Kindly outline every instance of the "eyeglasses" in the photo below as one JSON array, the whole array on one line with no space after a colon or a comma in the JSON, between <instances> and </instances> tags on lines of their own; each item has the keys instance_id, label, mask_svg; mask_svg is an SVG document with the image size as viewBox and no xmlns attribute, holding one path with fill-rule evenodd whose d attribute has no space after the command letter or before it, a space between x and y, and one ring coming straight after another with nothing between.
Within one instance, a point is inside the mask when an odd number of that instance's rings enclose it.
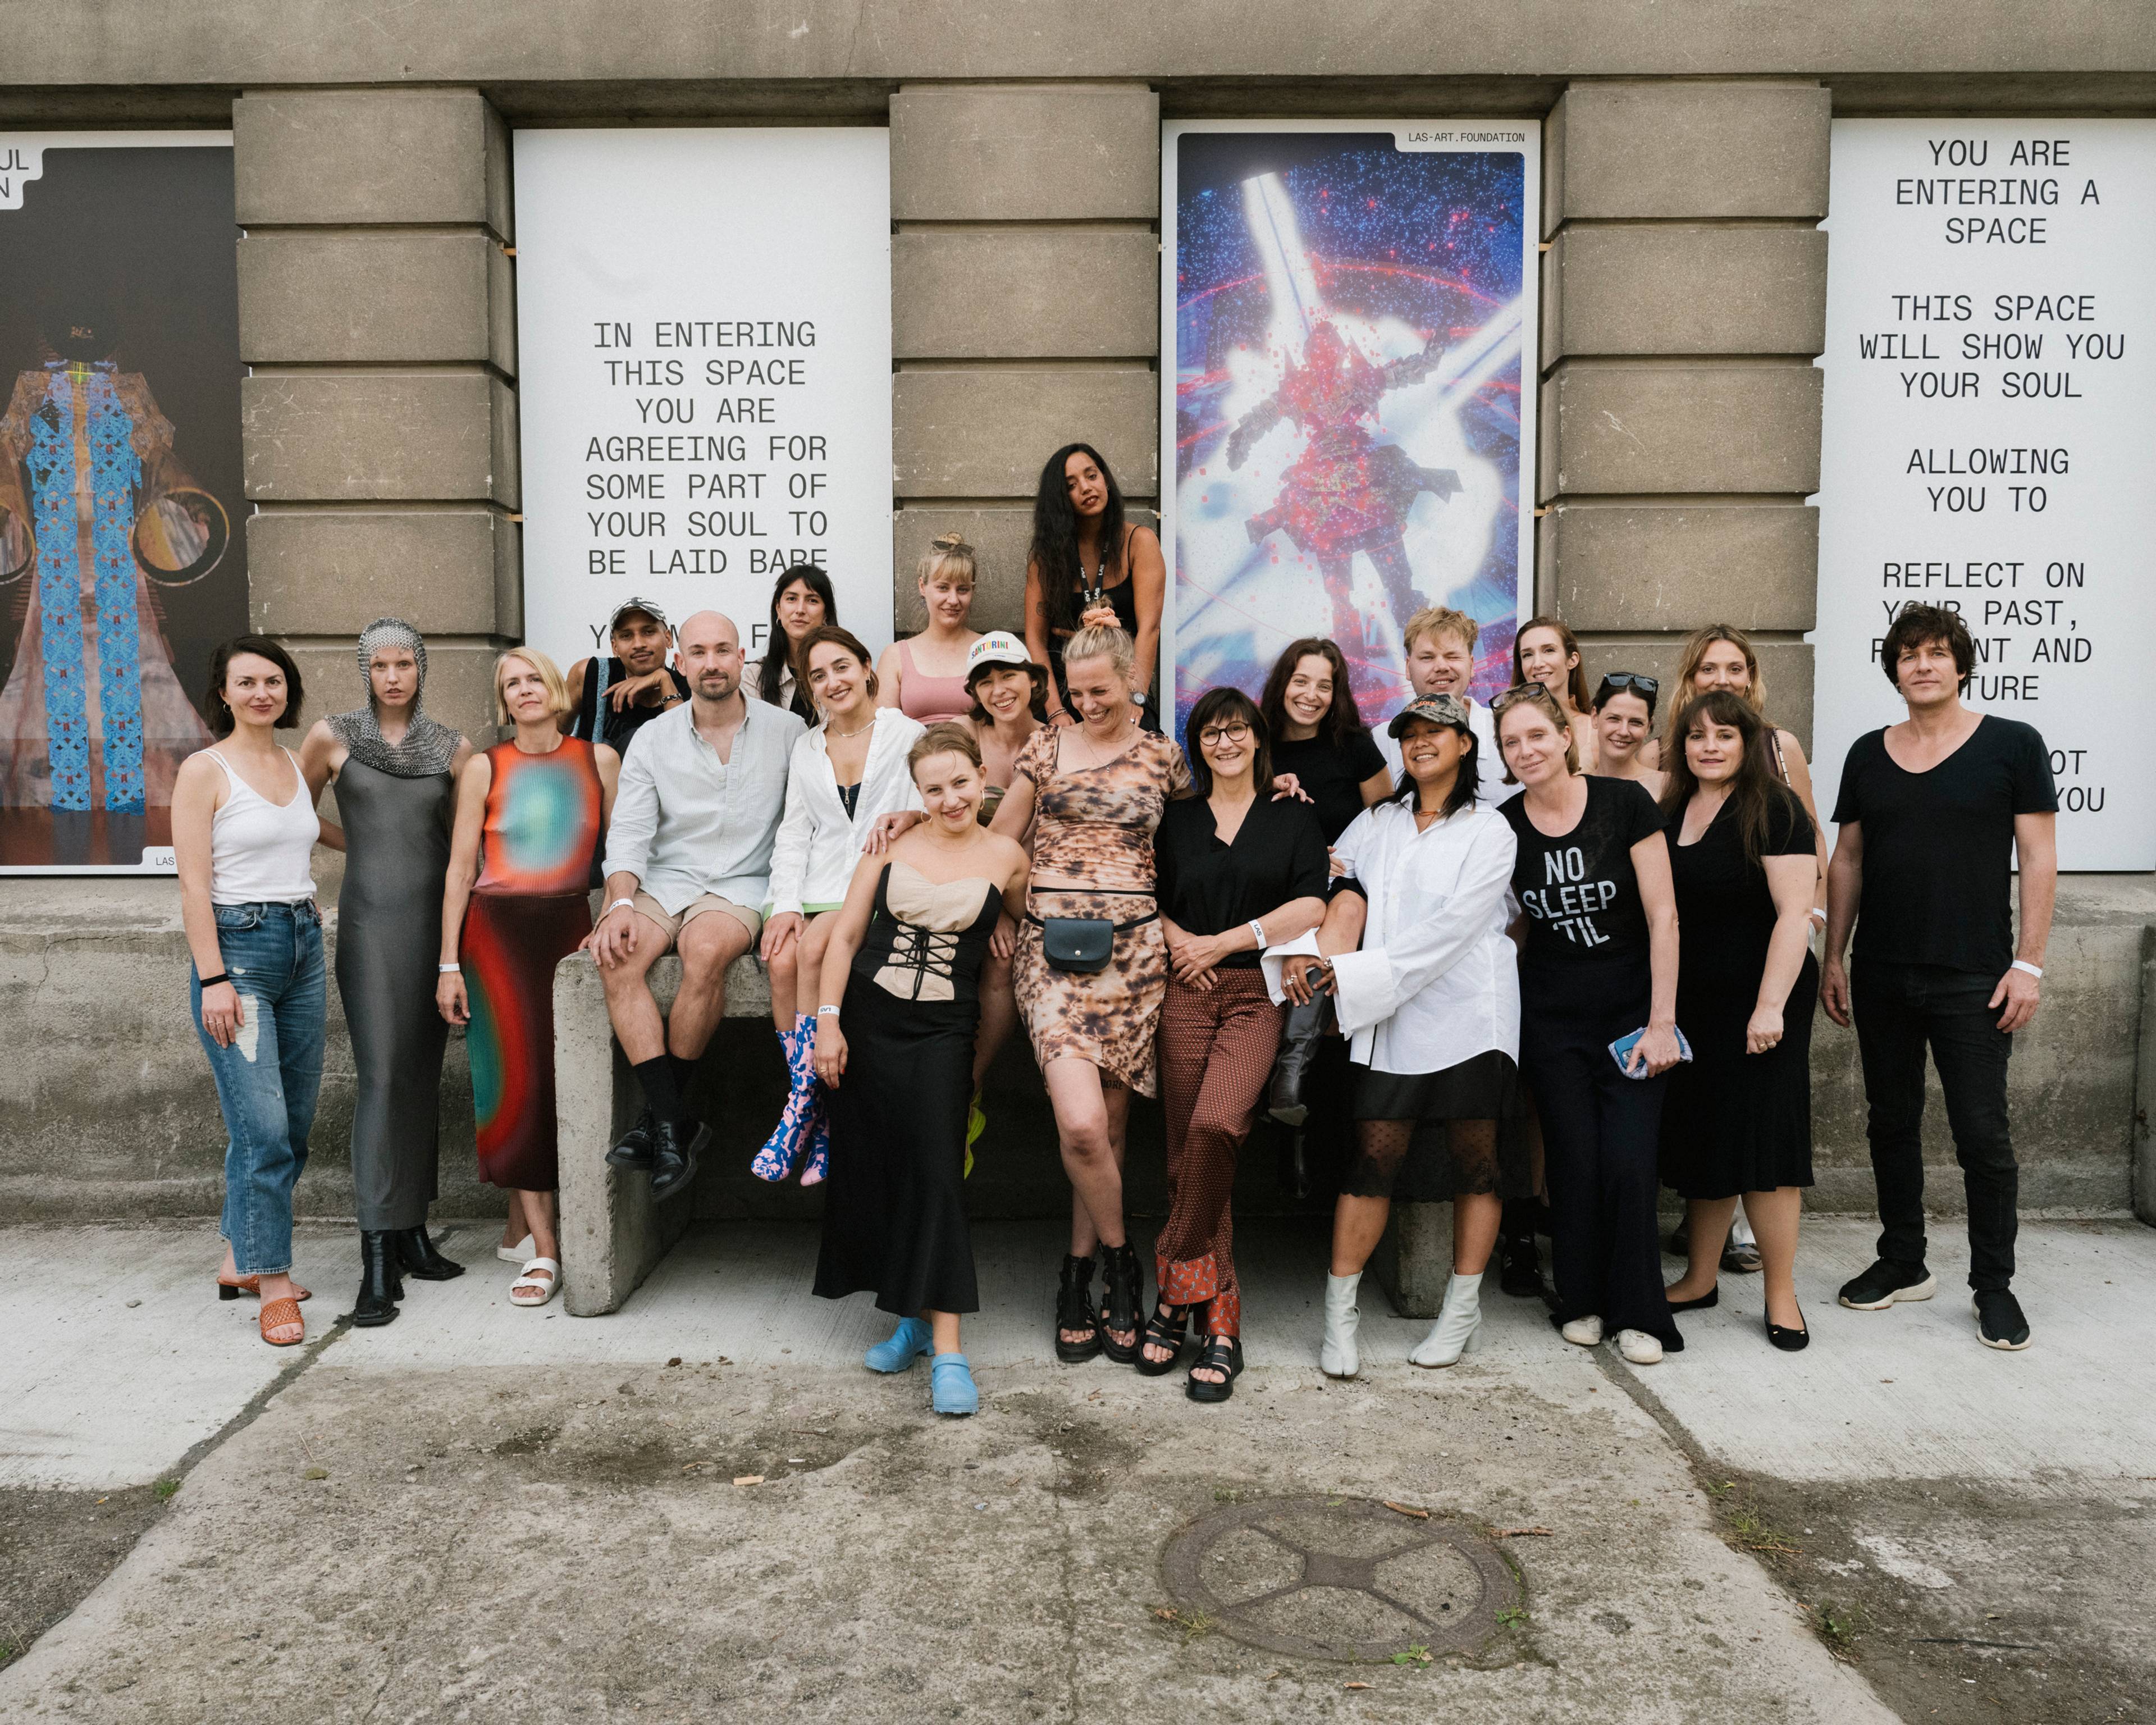
<instances>
[{"instance_id":1,"label":"eyeglasses","mask_svg":"<svg viewBox=\"0 0 2156 1725\"><path fill-rule=\"evenodd\" d=\"M1250 726L1245 721L1237 721L1209 727L1200 732L1199 741L1202 747L1210 747L1221 744L1240 744L1247 741L1251 734Z\"/></svg>"}]
</instances>

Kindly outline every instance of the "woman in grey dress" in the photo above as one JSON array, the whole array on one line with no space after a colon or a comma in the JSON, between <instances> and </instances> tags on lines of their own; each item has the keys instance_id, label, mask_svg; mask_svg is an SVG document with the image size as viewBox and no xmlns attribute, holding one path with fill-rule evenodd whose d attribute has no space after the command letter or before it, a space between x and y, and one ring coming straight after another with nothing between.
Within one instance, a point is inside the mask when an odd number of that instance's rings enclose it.
<instances>
[{"instance_id":1,"label":"woman in grey dress","mask_svg":"<svg viewBox=\"0 0 2156 1725\"><path fill-rule=\"evenodd\" d=\"M463 736L428 717L422 704L427 652L419 632L398 619L378 619L359 636L357 657L368 693L365 706L318 721L305 742L301 763L314 795L334 781L347 856L338 903L336 970L355 1059L357 1086L350 1152L362 1250L362 1283L352 1321L358 1327L383 1326L397 1317L403 1276L447 1281L464 1269L435 1249L424 1224L437 1183L439 1090L448 1028L434 1005L443 886L448 862L455 773L471 752Z\"/></svg>"}]
</instances>

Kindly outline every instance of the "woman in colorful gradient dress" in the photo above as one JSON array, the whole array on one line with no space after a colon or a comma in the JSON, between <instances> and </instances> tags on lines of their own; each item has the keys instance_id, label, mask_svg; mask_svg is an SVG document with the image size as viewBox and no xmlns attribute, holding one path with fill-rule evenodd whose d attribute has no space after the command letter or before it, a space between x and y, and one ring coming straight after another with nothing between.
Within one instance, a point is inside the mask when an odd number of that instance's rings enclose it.
<instances>
[{"instance_id":1,"label":"woman in colorful gradient dress","mask_svg":"<svg viewBox=\"0 0 2156 1725\"><path fill-rule=\"evenodd\" d=\"M620 758L611 747L561 735L556 720L568 706L563 678L551 660L534 649L518 648L500 655L495 670L497 721L515 726L514 737L473 757L459 773L454 831L444 895L438 1005L451 1024L467 1024L481 1177L510 1191L510 1231L527 1230L534 1253L509 1290L513 1303L541 1307L552 1297L561 1277L555 1224L557 1163L552 1001L554 968L591 935L588 871L614 800Z\"/></svg>"}]
</instances>

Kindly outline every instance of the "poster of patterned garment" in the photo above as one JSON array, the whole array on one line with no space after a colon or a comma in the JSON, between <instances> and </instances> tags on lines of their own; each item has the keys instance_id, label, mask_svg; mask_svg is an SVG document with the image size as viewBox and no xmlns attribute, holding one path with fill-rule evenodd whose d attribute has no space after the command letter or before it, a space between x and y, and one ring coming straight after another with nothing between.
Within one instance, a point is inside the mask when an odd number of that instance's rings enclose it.
<instances>
[{"instance_id":1,"label":"poster of patterned garment","mask_svg":"<svg viewBox=\"0 0 2156 1725\"><path fill-rule=\"evenodd\" d=\"M212 647L249 626L243 516L234 172L229 133L13 133L0 132L0 871L171 871L169 801L179 762L211 740L197 706Z\"/></svg>"},{"instance_id":2,"label":"poster of patterned garment","mask_svg":"<svg viewBox=\"0 0 2156 1725\"><path fill-rule=\"evenodd\" d=\"M1394 711L1408 692L1399 631L1415 609L1438 604L1467 612L1481 625L1473 695L1484 701L1508 683L1512 637L1531 610L1540 132L1536 121L1177 121L1163 129L1163 543L1169 552L1178 726L1205 688L1230 683L1256 696L1276 655L1299 636L1330 636L1342 647L1366 722Z\"/></svg>"}]
</instances>

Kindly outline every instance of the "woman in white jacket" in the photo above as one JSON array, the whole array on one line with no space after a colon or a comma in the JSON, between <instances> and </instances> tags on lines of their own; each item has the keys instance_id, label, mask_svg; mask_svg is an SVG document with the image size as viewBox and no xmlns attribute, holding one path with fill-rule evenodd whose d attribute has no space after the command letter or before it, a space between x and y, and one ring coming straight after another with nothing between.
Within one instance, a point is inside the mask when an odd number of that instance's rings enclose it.
<instances>
[{"instance_id":1,"label":"woman in white jacket","mask_svg":"<svg viewBox=\"0 0 2156 1725\"><path fill-rule=\"evenodd\" d=\"M805 635L798 651L805 686L823 718L793 747L783 814L773 845L761 954L767 969L774 1021L788 1064L790 1091L780 1122L752 1162L752 1172L767 1181L783 1180L807 1151L800 1182L812 1186L823 1179L829 1151L821 1091L813 1066L815 1018L823 956L832 920L842 906L868 834L884 814L923 808L907 764L907 753L925 727L896 708L875 706L878 682L865 646L844 629L826 624Z\"/></svg>"},{"instance_id":2,"label":"woman in white jacket","mask_svg":"<svg viewBox=\"0 0 2156 1725\"><path fill-rule=\"evenodd\" d=\"M1334 850L1347 869L1317 936L1317 953L1283 960L1283 991L1292 999L1331 990L1342 1032L1352 1038L1357 1149L1336 1209L1321 1365L1329 1375L1352 1378L1358 1370L1356 1296L1363 1270L1386 1225L1394 1182L1419 1122L1446 1125L1454 1192L1454 1269L1437 1323L1409 1357L1417 1366L1451 1365L1476 1338L1481 1279L1497 1235L1502 1207L1499 1144L1520 1113L1517 1065L1520 1006L1515 950L1506 933L1517 839L1503 817L1476 803L1481 754L1468 709L1452 695L1418 696L1391 721L1389 734L1402 743L1404 786L1401 794L1364 812L1342 834Z\"/></svg>"}]
</instances>

